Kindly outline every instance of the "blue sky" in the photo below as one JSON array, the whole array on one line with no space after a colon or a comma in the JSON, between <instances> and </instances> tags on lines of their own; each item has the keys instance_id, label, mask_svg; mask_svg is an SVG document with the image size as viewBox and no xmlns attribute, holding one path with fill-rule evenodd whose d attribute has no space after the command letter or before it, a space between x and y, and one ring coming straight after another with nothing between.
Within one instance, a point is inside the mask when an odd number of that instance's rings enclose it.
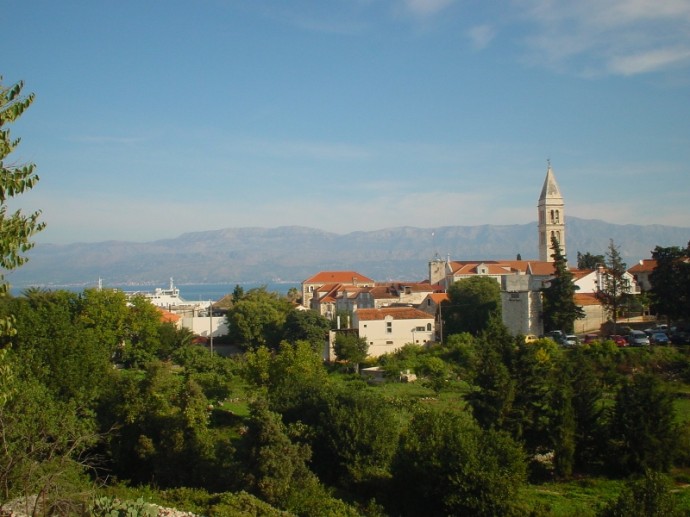
<instances>
[{"instance_id":1,"label":"blue sky","mask_svg":"<svg viewBox=\"0 0 690 517\"><path fill-rule=\"evenodd\" d=\"M566 214L616 223L690 225L690 0L508 0L492 2L467 0L328 0L62 1L1 0L3 55L0 71L6 85L22 79L37 101L10 130L23 141L11 160L36 162L41 180L33 191L16 202L26 210L41 208L47 227L36 241L61 243L115 240L145 241L174 237L182 233L228 227L302 225L340 233L408 225L427 228L451 225L509 224L535 222L537 202L549 158L566 202Z\"/></svg>"}]
</instances>

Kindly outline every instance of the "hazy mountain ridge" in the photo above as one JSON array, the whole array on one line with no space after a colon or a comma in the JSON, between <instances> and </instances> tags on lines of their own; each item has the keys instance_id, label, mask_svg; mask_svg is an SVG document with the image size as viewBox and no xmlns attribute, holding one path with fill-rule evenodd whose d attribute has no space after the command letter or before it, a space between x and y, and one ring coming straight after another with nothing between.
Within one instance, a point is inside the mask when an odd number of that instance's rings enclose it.
<instances>
[{"instance_id":1,"label":"hazy mountain ridge","mask_svg":"<svg viewBox=\"0 0 690 517\"><path fill-rule=\"evenodd\" d=\"M39 244L29 252L29 263L6 276L13 285L36 285L93 284L102 277L106 285L151 282L165 286L172 275L177 283L270 282L278 280L299 282L321 270L353 269L377 280L421 280L427 277L427 262L436 255L454 260L514 259L519 253L524 260L537 259L537 223L513 225L447 226L435 228L399 227L339 234L306 227L290 226L271 228L244 227L186 233L175 238L142 243L115 241L61 245ZM566 243L570 262L575 263L578 251L604 254L612 237L629 266L643 258L649 258L655 246L685 246L690 239L690 228L655 225L622 225L570 217L567 223Z\"/></svg>"}]
</instances>

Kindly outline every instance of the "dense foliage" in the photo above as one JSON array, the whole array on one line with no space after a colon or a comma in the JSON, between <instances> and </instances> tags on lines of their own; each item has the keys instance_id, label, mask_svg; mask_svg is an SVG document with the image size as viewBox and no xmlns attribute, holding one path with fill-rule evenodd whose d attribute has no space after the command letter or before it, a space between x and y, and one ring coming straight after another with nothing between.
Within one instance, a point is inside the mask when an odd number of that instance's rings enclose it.
<instances>
[{"instance_id":1,"label":"dense foliage","mask_svg":"<svg viewBox=\"0 0 690 517\"><path fill-rule=\"evenodd\" d=\"M552 240L554 275L549 284L542 292L543 314L544 331L561 330L569 334L573 332L575 320L585 317L583 309L576 304L574 297L577 288L574 283L574 277L568 266L566 257L562 252L558 239L554 236Z\"/></svg>"}]
</instances>

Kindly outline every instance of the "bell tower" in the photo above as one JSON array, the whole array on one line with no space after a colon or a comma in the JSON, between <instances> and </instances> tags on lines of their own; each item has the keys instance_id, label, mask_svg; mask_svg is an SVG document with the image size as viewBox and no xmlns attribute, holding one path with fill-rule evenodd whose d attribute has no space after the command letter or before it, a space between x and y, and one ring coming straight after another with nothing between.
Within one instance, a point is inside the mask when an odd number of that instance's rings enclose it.
<instances>
[{"instance_id":1,"label":"bell tower","mask_svg":"<svg viewBox=\"0 0 690 517\"><path fill-rule=\"evenodd\" d=\"M562 254L566 255L564 202L551 167L550 161L547 161L547 171L540 197L538 203L539 260L542 261L553 262L553 250L551 245L552 237L556 238L560 245Z\"/></svg>"}]
</instances>

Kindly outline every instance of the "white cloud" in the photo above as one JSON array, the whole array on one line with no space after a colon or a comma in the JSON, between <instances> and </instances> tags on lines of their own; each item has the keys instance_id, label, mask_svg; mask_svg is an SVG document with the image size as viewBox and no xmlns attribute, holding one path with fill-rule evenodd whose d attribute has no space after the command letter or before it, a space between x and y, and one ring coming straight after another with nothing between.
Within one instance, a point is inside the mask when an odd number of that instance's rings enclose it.
<instances>
[{"instance_id":1,"label":"white cloud","mask_svg":"<svg viewBox=\"0 0 690 517\"><path fill-rule=\"evenodd\" d=\"M486 48L496 35L496 30L491 26L486 24L473 27L467 31L467 35L471 42L473 49L480 50Z\"/></svg>"},{"instance_id":2,"label":"white cloud","mask_svg":"<svg viewBox=\"0 0 690 517\"><path fill-rule=\"evenodd\" d=\"M568 0L516 0L516 5L520 8L523 19L536 26L536 30L526 38L530 53L528 59L533 63L561 69L569 68L582 75L595 74L631 75L662 70L690 62L688 58L690 54L690 3L686 0L579 0L575 2Z\"/></svg>"},{"instance_id":3,"label":"white cloud","mask_svg":"<svg viewBox=\"0 0 690 517\"><path fill-rule=\"evenodd\" d=\"M435 14L445 9L452 4L455 0L404 0L405 6L408 11L415 15L427 16Z\"/></svg>"},{"instance_id":4,"label":"white cloud","mask_svg":"<svg viewBox=\"0 0 690 517\"><path fill-rule=\"evenodd\" d=\"M621 75L633 75L655 71L677 65L681 65L690 62L690 48L671 49L667 48L647 51L618 58L616 57L610 59L609 66L610 70Z\"/></svg>"}]
</instances>

